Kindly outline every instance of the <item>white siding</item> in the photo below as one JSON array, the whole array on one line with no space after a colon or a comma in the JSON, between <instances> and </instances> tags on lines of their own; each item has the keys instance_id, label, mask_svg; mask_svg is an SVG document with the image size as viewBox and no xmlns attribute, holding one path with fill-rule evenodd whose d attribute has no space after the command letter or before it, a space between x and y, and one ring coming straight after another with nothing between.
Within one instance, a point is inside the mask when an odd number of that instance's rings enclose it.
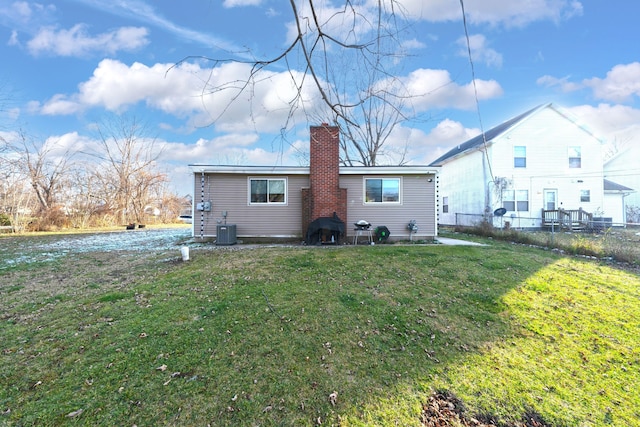
<instances>
[{"instance_id":1,"label":"white siding","mask_svg":"<svg viewBox=\"0 0 640 427\"><path fill-rule=\"evenodd\" d=\"M640 145L633 145L628 148L611 159L607 161L604 166L605 172L605 178L630 188L636 192L634 192L625 197L625 205L640 208Z\"/></svg>"},{"instance_id":2,"label":"white siding","mask_svg":"<svg viewBox=\"0 0 640 427\"><path fill-rule=\"evenodd\" d=\"M467 215L481 215L486 205L485 184L491 179L486 164L484 153L476 150L461 157L449 163L442 167L439 180L440 186L440 206L439 223L446 225L456 225L456 214ZM448 197L449 208L448 213L442 213L442 197Z\"/></svg>"},{"instance_id":3,"label":"white siding","mask_svg":"<svg viewBox=\"0 0 640 427\"><path fill-rule=\"evenodd\" d=\"M624 203L622 197L618 194L605 194L605 201L607 208L606 212L602 215L597 215L603 217L612 218L612 222L614 226L619 226L626 222L624 211Z\"/></svg>"},{"instance_id":4,"label":"white siding","mask_svg":"<svg viewBox=\"0 0 640 427\"><path fill-rule=\"evenodd\" d=\"M544 202L544 189L555 189L558 193L558 202L564 208L570 210L581 208L588 212L602 212L605 206L603 184L602 143L590 133L552 107L548 106L532 114L488 143L488 155L491 173L487 173L488 168L480 151L476 150L444 164L441 171L441 196L449 196L449 215L440 214L440 223L445 224L455 224L455 213L463 213L481 215L486 211L491 212L504 205L493 183L493 178L505 178L509 183L508 190L528 190L529 210L522 212L508 211L504 219L508 220L515 215L518 227L540 227L540 217ZM514 146L526 146L526 168L514 168ZM569 168L569 150L570 146L579 146L581 150L581 168ZM590 202L581 202L581 190L590 190Z\"/></svg>"}]
</instances>

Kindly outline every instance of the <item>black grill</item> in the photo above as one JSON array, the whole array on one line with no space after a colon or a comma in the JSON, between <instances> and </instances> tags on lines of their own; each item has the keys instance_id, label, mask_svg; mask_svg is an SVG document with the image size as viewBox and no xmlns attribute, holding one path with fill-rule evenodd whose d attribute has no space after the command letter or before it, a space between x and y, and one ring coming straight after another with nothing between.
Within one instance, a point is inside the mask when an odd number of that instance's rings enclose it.
<instances>
[{"instance_id":1,"label":"black grill","mask_svg":"<svg viewBox=\"0 0 640 427\"><path fill-rule=\"evenodd\" d=\"M321 217L316 219L309 224L307 231L305 242L309 245L334 244L339 244L340 240L345 237L345 223L334 213L333 217Z\"/></svg>"}]
</instances>

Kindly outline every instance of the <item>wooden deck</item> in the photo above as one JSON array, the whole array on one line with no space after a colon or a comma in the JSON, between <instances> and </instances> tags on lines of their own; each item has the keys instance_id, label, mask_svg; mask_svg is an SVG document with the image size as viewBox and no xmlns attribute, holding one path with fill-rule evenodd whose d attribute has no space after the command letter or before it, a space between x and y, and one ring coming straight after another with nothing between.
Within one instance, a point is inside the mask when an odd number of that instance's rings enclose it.
<instances>
[{"instance_id":1,"label":"wooden deck","mask_svg":"<svg viewBox=\"0 0 640 427\"><path fill-rule=\"evenodd\" d=\"M567 210L563 209L551 210L542 210L542 226L548 228L553 228L565 230L583 230L592 228L593 219L593 215L581 209L576 210Z\"/></svg>"}]
</instances>

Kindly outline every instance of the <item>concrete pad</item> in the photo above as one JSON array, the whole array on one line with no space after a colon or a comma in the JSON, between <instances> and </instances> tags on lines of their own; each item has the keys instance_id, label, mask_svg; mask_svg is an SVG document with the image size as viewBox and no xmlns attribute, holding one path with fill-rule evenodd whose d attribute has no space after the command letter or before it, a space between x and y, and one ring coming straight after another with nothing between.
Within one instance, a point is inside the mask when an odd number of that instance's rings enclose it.
<instances>
[{"instance_id":1,"label":"concrete pad","mask_svg":"<svg viewBox=\"0 0 640 427\"><path fill-rule=\"evenodd\" d=\"M457 239L442 237L436 237L435 240L437 240L440 244L447 245L458 245L479 246L487 246L484 244L468 241Z\"/></svg>"}]
</instances>

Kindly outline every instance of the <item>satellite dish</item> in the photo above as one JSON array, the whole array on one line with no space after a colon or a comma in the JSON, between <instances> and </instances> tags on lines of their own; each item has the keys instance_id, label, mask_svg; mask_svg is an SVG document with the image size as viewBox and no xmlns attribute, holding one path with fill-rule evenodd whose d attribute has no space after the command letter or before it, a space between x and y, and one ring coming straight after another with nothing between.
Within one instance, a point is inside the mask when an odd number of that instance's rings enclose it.
<instances>
[{"instance_id":1,"label":"satellite dish","mask_svg":"<svg viewBox=\"0 0 640 427\"><path fill-rule=\"evenodd\" d=\"M505 208L499 208L495 210L494 213L495 216L500 216L500 217L505 215L507 211Z\"/></svg>"}]
</instances>

